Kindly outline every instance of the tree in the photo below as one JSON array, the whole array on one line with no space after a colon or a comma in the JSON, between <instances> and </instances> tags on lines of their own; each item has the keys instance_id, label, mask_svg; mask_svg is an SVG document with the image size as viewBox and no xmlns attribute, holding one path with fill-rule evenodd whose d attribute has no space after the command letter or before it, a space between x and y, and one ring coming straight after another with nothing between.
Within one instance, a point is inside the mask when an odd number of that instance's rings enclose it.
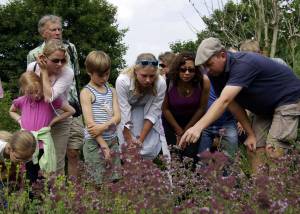
<instances>
[{"instance_id":1,"label":"tree","mask_svg":"<svg viewBox=\"0 0 300 214\"><path fill-rule=\"evenodd\" d=\"M176 48L176 51L184 50L189 47L195 47L194 52L203 39L211 36L220 38L220 39L226 47L239 47L242 41L253 38L259 41L261 47L265 55L272 57L278 57L282 58L293 68L296 73L300 74L300 52L299 45L300 35L299 31L300 19L300 0L242 0L237 3L229 1L221 8L212 11L212 13L208 16L202 16L194 4L192 0L189 0L196 12L206 25L205 30L198 33L197 40L193 42L189 41L190 43L178 41L170 45L170 49Z\"/></svg>"},{"instance_id":2,"label":"tree","mask_svg":"<svg viewBox=\"0 0 300 214\"><path fill-rule=\"evenodd\" d=\"M0 5L0 69L4 77L6 76L12 86L14 94L16 91L16 80L19 76L26 68L26 56L29 51L41 43L42 39L39 35L37 29L38 20L45 14L54 14L62 17L63 21L63 35L64 39L68 40L75 44L79 55L79 62L82 72L81 78L85 83L86 76L84 70L84 61L86 56L90 51L95 49L102 50L108 53L112 60L112 70L111 81L113 85L119 71L125 64L125 62L122 57L125 54L126 48L122 42L126 29L118 29L115 16L117 11L116 7L104 0L12 0L6 5Z\"/></svg>"}]
</instances>

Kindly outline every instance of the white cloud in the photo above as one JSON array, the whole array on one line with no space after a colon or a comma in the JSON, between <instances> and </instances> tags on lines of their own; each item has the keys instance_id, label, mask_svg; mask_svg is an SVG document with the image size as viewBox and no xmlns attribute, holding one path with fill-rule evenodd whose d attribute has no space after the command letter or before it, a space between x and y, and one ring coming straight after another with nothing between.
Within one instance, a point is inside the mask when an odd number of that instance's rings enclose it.
<instances>
[{"instance_id":1,"label":"white cloud","mask_svg":"<svg viewBox=\"0 0 300 214\"><path fill-rule=\"evenodd\" d=\"M121 28L128 27L129 29L124 39L125 43L129 48L125 57L126 62L130 65L134 62L137 55L143 52L151 52L157 56L160 52L168 51L170 43L180 40L182 41L189 40L196 40L196 33L188 26L191 25L198 30L202 30L205 26L198 15L192 7L188 0L162 0L158 1L148 0L108 0L110 2L118 7L118 22Z\"/></svg>"}]
</instances>

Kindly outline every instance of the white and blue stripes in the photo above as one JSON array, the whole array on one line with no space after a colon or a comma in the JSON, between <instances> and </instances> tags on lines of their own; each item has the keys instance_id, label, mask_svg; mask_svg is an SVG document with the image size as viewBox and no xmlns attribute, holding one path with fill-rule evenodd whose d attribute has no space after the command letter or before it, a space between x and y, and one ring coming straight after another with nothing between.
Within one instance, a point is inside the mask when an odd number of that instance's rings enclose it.
<instances>
[{"instance_id":1,"label":"white and blue stripes","mask_svg":"<svg viewBox=\"0 0 300 214\"><path fill-rule=\"evenodd\" d=\"M87 88L94 95L95 99L92 103L92 110L94 122L97 124L102 124L110 120L113 116L113 96L111 88L106 84L105 86L106 88L106 92L104 93L99 92L99 91L90 85L86 85L85 88ZM111 140L111 139L116 137L117 135L115 131L112 131L108 130L104 132L103 132L102 136L104 140ZM85 138L88 139L92 139L92 138L89 134L85 128Z\"/></svg>"}]
</instances>

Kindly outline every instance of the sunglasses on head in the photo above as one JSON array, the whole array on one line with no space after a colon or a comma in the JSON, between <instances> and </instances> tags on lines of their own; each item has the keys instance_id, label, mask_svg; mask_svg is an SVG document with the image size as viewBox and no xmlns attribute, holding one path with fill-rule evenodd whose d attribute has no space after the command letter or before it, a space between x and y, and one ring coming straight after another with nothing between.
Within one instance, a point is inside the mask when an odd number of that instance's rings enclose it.
<instances>
[{"instance_id":1,"label":"sunglasses on head","mask_svg":"<svg viewBox=\"0 0 300 214\"><path fill-rule=\"evenodd\" d=\"M195 68L192 68L180 67L179 71L180 69L180 72L185 73L186 73L187 70L189 73L195 73Z\"/></svg>"},{"instance_id":2,"label":"sunglasses on head","mask_svg":"<svg viewBox=\"0 0 300 214\"><path fill-rule=\"evenodd\" d=\"M162 63L161 64L160 62L159 67L164 68L166 67L166 65Z\"/></svg>"},{"instance_id":3,"label":"sunglasses on head","mask_svg":"<svg viewBox=\"0 0 300 214\"><path fill-rule=\"evenodd\" d=\"M144 60L140 60L142 61L137 61L136 64L140 64L144 66L150 65L151 66L157 67L158 65L158 61Z\"/></svg>"},{"instance_id":4,"label":"sunglasses on head","mask_svg":"<svg viewBox=\"0 0 300 214\"><path fill-rule=\"evenodd\" d=\"M55 58L57 59L51 59L47 57L47 59L48 59L52 62L56 64L58 64L60 61L61 64L65 64L67 60L65 59L67 58L59 59Z\"/></svg>"}]
</instances>

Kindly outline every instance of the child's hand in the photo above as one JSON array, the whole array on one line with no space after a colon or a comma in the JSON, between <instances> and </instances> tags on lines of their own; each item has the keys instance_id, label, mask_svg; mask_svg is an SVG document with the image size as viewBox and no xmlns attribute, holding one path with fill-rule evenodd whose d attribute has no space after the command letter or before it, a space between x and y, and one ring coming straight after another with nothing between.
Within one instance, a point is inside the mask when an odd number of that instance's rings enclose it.
<instances>
[{"instance_id":1,"label":"child's hand","mask_svg":"<svg viewBox=\"0 0 300 214\"><path fill-rule=\"evenodd\" d=\"M134 137L132 137L130 142L128 144L128 148L131 149L138 148L142 148L143 144L143 142L142 142L138 139Z\"/></svg>"},{"instance_id":2,"label":"child's hand","mask_svg":"<svg viewBox=\"0 0 300 214\"><path fill-rule=\"evenodd\" d=\"M111 164L111 152L109 148L110 147L103 147L101 148L104 156L104 158L106 162L106 167L109 168L110 168Z\"/></svg>"},{"instance_id":3,"label":"child's hand","mask_svg":"<svg viewBox=\"0 0 300 214\"><path fill-rule=\"evenodd\" d=\"M101 124L92 124L87 126L88 132L93 138L97 137L98 135L102 134L102 133L105 129L105 125Z\"/></svg>"},{"instance_id":4,"label":"child's hand","mask_svg":"<svg viewBox=\"0 0 300 214\"><path fill-rule=\"evenodd\" d=\"M20 128L22 128L21 120L21 116L17 121L18 125L19 123Z\"/></svg>"}]
</instances>

